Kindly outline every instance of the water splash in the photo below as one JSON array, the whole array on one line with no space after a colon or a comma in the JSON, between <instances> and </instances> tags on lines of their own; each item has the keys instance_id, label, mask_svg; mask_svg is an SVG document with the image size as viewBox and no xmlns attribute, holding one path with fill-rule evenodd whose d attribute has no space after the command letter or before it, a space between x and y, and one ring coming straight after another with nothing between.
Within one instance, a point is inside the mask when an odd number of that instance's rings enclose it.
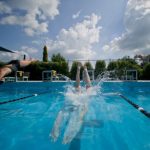
<instances>
[{"instance_id":1,"label":"water splash","mask_svg":"<svg viewBox=\"0 0 150 150\"><path fill-rule=\"evenodd\" d=\"M102 83L107 80L110 79L110 72L106 71L98 76L95 83L92 87L87 89L83 86L81 87L81 91L79 92L78 93L72 84L67 85L66 89L66 93L64 94L65 98L65 104L64 108L61 109L55 121L54 126L50 135L52 137L53 141L56 141L58 138L60 134L62 126L63 126L64 122L67 122L66 128L64 133L62 142L63 144L67 144L71 142L77 135L80 131L82 127L84 120L84 118L89 108L88 109L91 100L91 96L93 96L101 94L101 91Z\"/></svg>"},{"instance_id":2,"label":"water splash","mask_svg":"<svg viewBox=\"0 0 150 150\"><path fill-rule=\"evenodd\" d=\"M113 71L105 71L98 75L95 81L99 84L100 84L105 81L114 80L118 80L117 76L116 75L116 71L115 70Z\"/></svg>"},{"instance_id":3,"label":"water splash","mask_svg":"<svg viewBox=\"0 0 150 150\"><path fill-rule=\"evenodd\" d=\"M82 86L80 92L77 92L73 85L68 85L66 88L66 93L64 94L65 98L65 104L64 108L61 109L55 121L54 126L50 134L50 137L51 135L53 141L55 141L57 140L59 136L64 123L67 119L68 124L67 122L66 130L65 130L62 142L64 144L70 143L76 136L80 130L82 126L86 112L87 112L90 101L90 96L96 95L97 93L97 88L96 86L92 87L87 90L86 89L86 88Z\"/></svg>"}]
</instances>

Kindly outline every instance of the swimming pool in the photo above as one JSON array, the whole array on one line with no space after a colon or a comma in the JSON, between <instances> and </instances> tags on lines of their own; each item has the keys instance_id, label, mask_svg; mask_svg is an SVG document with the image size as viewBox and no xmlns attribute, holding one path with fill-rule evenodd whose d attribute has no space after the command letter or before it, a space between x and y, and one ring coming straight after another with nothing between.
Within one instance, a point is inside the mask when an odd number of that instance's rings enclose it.
<instances>
[{"instance_id":1,"label":"swimming pool","mask_svg":"<svg viewBox=\"0 0 150 150\"><path fill-rule=\"evenodd\" d=\"M67 123L63 125L63 128L57 141L54 143L49 135L54 125L55 120L59 112L64 106L67 83L48 82L44 83L8 83L0 85L0 102L5 102L18 99L18 101L7 103L0 105L0 149L7 150L22 150L31 149L44 150L48 149L57 150L101 150L99 149L106 150L150 150L150 118L147 117L115 93L120 93L149 112L150 110L150 82L106 82L101 85L99 93L90 96L90 103L81 128L74 139L68 144L62 144L62 141ZM19 99L23 97L29 97L24 99Z\"/></svg>"}]
</instances>

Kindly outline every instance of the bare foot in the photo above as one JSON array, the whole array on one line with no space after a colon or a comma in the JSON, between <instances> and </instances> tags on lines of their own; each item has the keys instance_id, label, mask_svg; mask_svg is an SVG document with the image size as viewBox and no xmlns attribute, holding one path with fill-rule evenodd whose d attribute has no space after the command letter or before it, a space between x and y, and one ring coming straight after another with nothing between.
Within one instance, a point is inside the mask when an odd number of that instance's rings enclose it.
<instances>
[{"instance_id":1,"label":"bare foot","mask_svg":"<svg viewBox=\"0 0 150 150\"><path fill-rule=\"evenodd\" d=\"M52 141L55 142L56 142L59 135L59 132L54 131L54 128L49 136L52 137Z\"/></svg>"}]
</instances>

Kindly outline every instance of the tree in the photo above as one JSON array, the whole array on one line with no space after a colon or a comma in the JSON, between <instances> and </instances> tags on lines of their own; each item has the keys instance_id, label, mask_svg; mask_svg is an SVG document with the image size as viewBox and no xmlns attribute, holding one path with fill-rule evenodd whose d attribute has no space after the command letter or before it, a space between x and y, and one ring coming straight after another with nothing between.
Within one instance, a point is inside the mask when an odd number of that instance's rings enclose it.
<instances>
[{"instance_id":1,"label":"tree","mask_svg":"<svg viewBox=\"0 0 150 150\"><path fill-rule=\"evenodd\" d=\"M69 67L67 62L62 62L60 63L59 64L59 72L64 75L69 76Z\"/></svg>"},{"instance_id":2,"label":"tree","mask_svg":"<svg viewBox=\"0 0 150 150\"><path fill-rule=\"evenodd\" d=\"M52 63L52 67L51 70L55 70L58 74L62 74L68 76L69 76L69 67L67 62L50 62Z\"/></svg>"},{"instance_id":3,"label":"tree","mask_svg":"<svg viewBox=\"0 0 150 150\"><path fill-rule=\"evenodd\" d=\"M51 61L54 62L66 62L65 58L63 56L62 57L60 53L56 54L53 54L51 58Z\"/></svg>"},{"instance_id":4,"label":"tree","mask_svg":"<svg viewBox=\"0 0 150 150\"><path fill-rule=\"evenodd\" d=\"M118 67L118 65L116 61L112 61L111 63L110 61L107 67L107 70L110 70L108 71L112 70L116 70Z\"/></svg>"},{"instance_id":5,"label":"tree","mask_svg":"<svg viewBox=\"0 0 150 150\"><path fill-rule=\"evenodd\" d=\"M57 54L53 54L51 58L51 62L53 63L53 69L57 71L57 73L59 73L63 74L67 76L69 75L69 67L67 62L65 58L59 53Z\"/></svg>"},{"instance_id":6,"label":"tree","mask_svg":"<svg viewBox=\"0 0 150 150\"><path fill-rule=\"evenodd\" d=\"M44 46L43 51L43 62L48 62L48 53L47 46Z\"/></svg>"},{"instance_id":7,"label":"tree","mask_svg":"<svg viewBox=\"0 0 150 150\"><path fill-rule=\"evenodd\" d=\"M144 66L143 71L143 79L148 80L150 80L150 63L148 63Z\"/></svg>"},{"instance_id":8,"label":"tree","mask_svg":"<svg viewBox=\"0 0 150 150\"><path fill-rule=\"evenodd\" d=\"M107 70L116 70L116 74L118 78L122 79L125 75L125 70L137 70L138 72L138 78L140 79L142 71L140 66L136 63L136 61L130 58L125 58L125 57L123 58L118 60L114 62L110 62L108 65Z\"/></svg>"},{"instance_id":9,"label":"tree","mask_svg":"<svg viewBox=\"0 0 150 150\"><path fill-rule=\"evenodd\" d=\"M74 61L72 64L70 72L70 77L73 81L74 80L76 79L76 75L78 62Z\"/></svg>"},{"instance_id":10,"label":"tree","mask_svg":"<svg viewBox=\"0 0 150 150\"><path fill-rule=\"evenodd\" d=\"M98 60L97 62L96 60L95 71L95 77L96 77L100 74L106 70L106 64L104 60Z\"/></svg>"},{"instance_id":11,"label":"tree","mask_svg":"<svg viewBox=\"0 0 150 150\"><path fill-rule=\"evenodd\" d=\"M30 79L33 80L41 80L42 78L42 72L46 70L56 70L57 73L62 74L67 76L69 75L69 71L68 64L65 62L60 63L58 62L47 62L49 63L41 62L36 62L32 63L28 66L24 68L25 73L26 72L30 72Z\"/></svg>"},{"instance_id":12,"label":"tree","mask_svg":"<svg viewBox=\"0 0 150 150\"><path fill-rule=\"evenodd\" d=\"M88 70L93 70L92 64L90 62L86 62L85 65L86 65Z\"/></svg>"},{"instance_id":13,"label":"tree","mask_svg":"<svg viewBox=\"0 0 150 150\"><path fill-rule=\"evenodd\" d=\"M79 63L81 62L74 61L72 64L72 66L70 72L70 78L73 80L77 79L76 78L77 69L78 63ZM83 69L83 67L81 67L80 72L80 78L81 80Z\"/></svg>"}]
</instances>

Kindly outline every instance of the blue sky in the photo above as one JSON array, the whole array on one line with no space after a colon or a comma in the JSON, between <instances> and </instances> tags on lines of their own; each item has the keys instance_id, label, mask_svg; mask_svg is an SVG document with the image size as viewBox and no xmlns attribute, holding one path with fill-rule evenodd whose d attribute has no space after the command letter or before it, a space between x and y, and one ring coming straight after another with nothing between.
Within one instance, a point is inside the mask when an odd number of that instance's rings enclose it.
<instances>
[{"instance_id":1,"label":"blue sky","mask_svg":"<svg viewBox=\"0 0 150 150\"><path fill-rule=\"evenodd\" d=\"M0 0L0 46L17 51L17 54L0 53L0 60L5 60L21 58L24 53L29 57L41 59L42 55L42 49L45 44L47 45L50 58L52 54L60 52L66 59L112 59L130 55L132 57L137 54L149 54L150 44L150 32L149 28L150 24L150 2L149 0L112 0L114 1L106 0L24 0Z\"/></svg>"}]
</instances>

